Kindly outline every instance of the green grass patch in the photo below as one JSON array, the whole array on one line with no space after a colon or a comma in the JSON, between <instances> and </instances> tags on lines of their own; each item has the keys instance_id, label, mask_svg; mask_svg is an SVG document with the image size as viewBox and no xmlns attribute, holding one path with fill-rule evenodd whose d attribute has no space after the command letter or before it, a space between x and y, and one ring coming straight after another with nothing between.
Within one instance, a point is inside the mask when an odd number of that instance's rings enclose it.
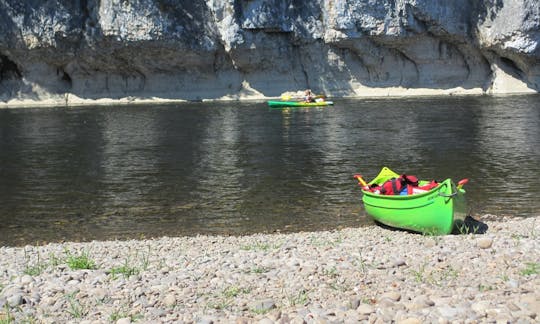
<instances>
[{"instance_id":1,"label":"green grass patch","mask_svg":"<svg viewBox=\"0 0 540 324\"><path fill-rule=\"evenodd\" d=\"M264 267L255 267L251 269L251 273L261 274L264 273L271 271L268 268Z\"/></svg>"},{"instance_id":2,"label":"green grass patch","mask_svg":"<svg viewBox=\"0 0 540 324\"><path fill-rule=\"evenodd\" d=\"M233 304L233 299L240 295L249 293L252 289L236 286L229 286L222 291L220 295L214 295L215 299L207 303L207 307L212 309L221 310L230 308Z\"/></svg>"},{"instance_id":3,"label":"green grass patch","mask_svg":"<svg viewBox=\"0 0 540 324\"><path fill-rule=\"evenodd\" d=\"M520 271L521 274L525 276L533 275L538 274L540 273L540 263L536 262L528 262L527 264L526 262L526 267Z\"/></svg>"},{"instance_id":4,"label":"green grass patch","mask_svg":"<svg viewBox=\"0 0 540 324\"><path fill-rule=\"evenodd\" d=\"M115 279L119 276L117 275L121 275L125 278L128 278L134 275L136 275L140 273L140 269L136 267L130 265L127 259L126 258L124 265L117 267L112 268L110 271L110 275Z\"/></svg>"},{"instance_id":5,"label":"green grass patch","mask_svg":"<svg viewBox=\"0 0 540 324\"><path fill-rule=\"evenodd\" d=\"M96 264L95 263L89 256L87 252L84 251L80 253L82 254L76 255L72 254L70 251L66 251L66 263L71 270L76 270L87 269L92 270L97 268Z\"/></svg>"},{"instance_id":6,"label":"green grass patch","mask_svg":"<svg viewBox=\"0 0 540 324\"><path fill-rule=\"evenodd\" d=\"M250 289L236 286L230 286L223 290L223 296L226 298L233 298L239 296L239 295L248 293L251 291Z\"/></svg>"}]
</instances>

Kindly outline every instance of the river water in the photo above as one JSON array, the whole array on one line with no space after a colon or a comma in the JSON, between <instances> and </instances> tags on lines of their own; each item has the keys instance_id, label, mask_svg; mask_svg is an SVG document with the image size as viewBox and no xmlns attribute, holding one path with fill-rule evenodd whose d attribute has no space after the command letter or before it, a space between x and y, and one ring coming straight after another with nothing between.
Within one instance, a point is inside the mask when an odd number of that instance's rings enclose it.
<instances>
[{"instance_id":1,"label":"river water","mask_svg":"<svg viewBox=\"0 0 540 324\"><path fill-rule=\"evenodd\" d=\"M540 95L501 97L459 97L359 100L336 100L334 107L297 109L269 109L265 102L195 103L172 105L21 109L0 110L0 245L37 244L50 241L131 238L203 234L244 234L258 232L280 232L332 229L369 223L361 204L361 192L352 175L359 172L367 179L374 177L382 166L428 179L471 179L466 186L468 203L473 217L491 214L498 216L531 217L540 213Z\"/></svg>"}]
</instances>

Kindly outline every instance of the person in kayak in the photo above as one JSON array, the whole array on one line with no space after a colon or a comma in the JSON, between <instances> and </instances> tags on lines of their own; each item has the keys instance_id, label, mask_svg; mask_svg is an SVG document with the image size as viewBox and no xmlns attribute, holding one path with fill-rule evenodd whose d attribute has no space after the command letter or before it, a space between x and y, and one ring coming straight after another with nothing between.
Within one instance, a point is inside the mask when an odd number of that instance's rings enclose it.
<instances>
[{"instance_id":1,"label":"person in kayak","mask_svg":"<svg viewBox=\"0 0 540 324\"><path fill-rule=\"evenodd\" d=\"M313 102L315 102L315 96L312 92L311 89L306 89L304 93L304 101L308 103Z\"/></svg>"}]
</instances>

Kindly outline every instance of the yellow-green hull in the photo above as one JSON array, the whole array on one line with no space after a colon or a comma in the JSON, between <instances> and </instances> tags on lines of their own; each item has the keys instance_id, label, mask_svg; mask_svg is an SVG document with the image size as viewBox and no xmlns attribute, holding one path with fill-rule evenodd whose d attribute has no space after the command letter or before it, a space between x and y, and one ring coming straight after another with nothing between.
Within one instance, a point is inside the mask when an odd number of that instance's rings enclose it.
<instances>
[{"instance_id":1,"label":"yellow-green hull","mask_svg":"<svg viewBox=\"0 0 540 324\"><path fill-rule=\"evenodd\" d=\"M309 107L326 106L333 105L332 101L311 102L297 101L268 101L268 105L271 107Z\"/></svg>"}]
</instances>

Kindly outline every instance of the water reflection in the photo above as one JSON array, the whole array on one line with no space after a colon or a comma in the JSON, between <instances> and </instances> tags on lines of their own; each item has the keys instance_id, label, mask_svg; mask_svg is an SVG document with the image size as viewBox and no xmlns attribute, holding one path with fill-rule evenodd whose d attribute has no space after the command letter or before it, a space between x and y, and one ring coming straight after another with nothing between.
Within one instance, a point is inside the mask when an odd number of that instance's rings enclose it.
<instances>
[{"instance_id":1,"label":"water reflection","mask_svg":"<svg viewBox=\"0 0 540 324\"><path fill-rule=\"evenodd\" d=\"M540 177L540 104L540 96L498 98L488 97L434 98L389 100L340 100L334 107L301 109L269 110L264 103L231 103L133 107L59 109L16 109L0 111L0 244L22 244L45 240L79 240L166 235L190 235L198 233L225 233L238 234L263 231L291 231L335 228L341 226L357 226L367 220L360 203L360 193L352 178L352 174L360 172L367 178L373 177L384 164L398 171L439 180L469 178L468 197L473 213L522 216L537 215L540 205L536 198L540 190L530 178Z\"/></svg>"},{"instance_id":2,"label":"water reflection","mask_svg":"<svg viewBox=\"0 0 540 324\"><path fill-rule=\"evenodd\" d=\"M540 136L539 131L538 105L530 105L528 97L512 97L512 101L501 98L491 98L489 107L482 107L479 119L479 131L478 140L481 144L479 157L483 163L477 166L487 179L497 179L492 185L483 188L488 198L482 202L486 205L499 205L500 193L505 192L506 208L502 212L516 215L538 213L538 205L533 203L529 206L519 206L522 201L534 201L537 192L528 190L526 183L540 176L540 164L538 158L540 150L539 141Z\"/></svg>"}]
</instances>

